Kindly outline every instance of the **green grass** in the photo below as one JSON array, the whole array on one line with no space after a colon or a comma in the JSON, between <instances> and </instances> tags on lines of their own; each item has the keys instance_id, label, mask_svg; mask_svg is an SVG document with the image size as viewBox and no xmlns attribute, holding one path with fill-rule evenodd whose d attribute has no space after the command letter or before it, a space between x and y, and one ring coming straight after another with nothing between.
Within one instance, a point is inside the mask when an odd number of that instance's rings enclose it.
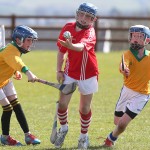
<instances>
[{"instance_id":1,"label":"green grass","mask_svg":"<svg viewBox=\"0 0 150 150\"><path fill-rule=\"evenodd\" d=\"M103 142L106 137L114 128L113 119L113 115L116 102L119 96L120 90L122 86L122 77L118 71L118 67L122 52L114 52L109 54L97 53L97 58L98 60L100 73L99 78L99 92L95 94L93 100L92 104L92 108L93 116L91 125L89 131L90 143L91 145L89 149L103 149L99 147ZM16 149L31 150L31 149L38 150L47 150L54 149L54 146L50 143L49 138L52 126L55 109L55 103L58 97L58 93L57 89L38 83L28 83L25 75L23 75L22 81L18 81L14 80L15 87L18 93L18 98L22 105L26 115L29 124L30 130L35 135L41 140L41 144L37 146L11 147L1 146L0 149L11 149L18 150ZM149 150L150 146L150 141L149 115L150 109L148 103L146 107L143 111L133 122L131 122L126 131L121 135L113 149L118 150ZM39 78L45 79L49 81L56 82L56 59L57 51L34 51L26 55L23 55L22 58L29 67L31 71L35 73ZM76 90L73 96L69 106L69 131L63 146L62 149L76 149L77 147L80 130L79 113L78 114L79 104L79 97L78 90ZM24 144L24 135L21 129L16 120L14 112L12 116L11 123L10 134ZM0 113L3 113L1 108Z\"/></svg>"}]
</instances>

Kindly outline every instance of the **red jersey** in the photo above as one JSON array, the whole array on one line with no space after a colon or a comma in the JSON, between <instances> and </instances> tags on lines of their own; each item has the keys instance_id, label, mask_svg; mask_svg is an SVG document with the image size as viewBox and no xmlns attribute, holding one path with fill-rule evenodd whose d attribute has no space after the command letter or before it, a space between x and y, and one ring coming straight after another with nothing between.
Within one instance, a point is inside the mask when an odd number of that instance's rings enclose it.
<instances>
[{"instance_id":1,"label":"red jersey","mask_svg":"<svg viewBox=\"0 0 150 150\"><path fill-rule=\"evenodd\" d=\"M59 39L64 40L63 34L65 31L69 31L71 34L73 38L72 37L72 42L73 44L77 43L81 43L84 45L84 49L81 51L77 51L71 50L65 47L61 46L61 45L58 41L57 43L58 49L59 47L60 52L65 53L67 52L68 54L66 61L64 70L65 74L77 80L84 80L98 75L98 65L95 53L95 46L96 40L95 31L93 27L91 26L90 28L86 29L82 29L81 31L77 31L75 30L76 24L75 22L71 23L68 23L63 27L59 36Z\"/></svg>"}]
</instances>

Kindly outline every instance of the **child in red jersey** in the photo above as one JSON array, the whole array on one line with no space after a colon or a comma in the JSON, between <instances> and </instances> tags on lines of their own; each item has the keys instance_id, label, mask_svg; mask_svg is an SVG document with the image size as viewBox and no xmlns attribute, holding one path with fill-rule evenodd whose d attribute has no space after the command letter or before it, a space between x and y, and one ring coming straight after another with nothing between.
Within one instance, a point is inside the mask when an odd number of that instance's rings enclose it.
<instances>
[{"instance_id":1,"label":"child in red jersey","mask_svg":"<svg viewBox=\"0 0 150 150\"><path fill-rule=\"evenodd\" d=\"M87 149L89 145L88 129L90 125L92 116L91 106L91 102L93 97L93 93L98 92L98 66L94 48L96 41L95 31L93 27L93 24L96 20L97 7L90 3L82 3L76 12L76 22L67 23L62 29L57 43L58 48L59 48L57 60L57 81L63 80L63 84L68 84L73 82L77 82L78 88L80 95L80 104L79 108L81 127L81 132L79 137L78 146L79 149ZM59 130L54 144L56 148L60 148L64 141L66 135L68 131L68 105L71 99L72 95L73 94L65 95L61 93L59 101L58 116L61 126ZM72 35L66 39L63 35L65 31L69 31ZM67 58L65 64L65 69L62 68L64 61L64 57L67 53Z\"/></svg>"}]
</instances>

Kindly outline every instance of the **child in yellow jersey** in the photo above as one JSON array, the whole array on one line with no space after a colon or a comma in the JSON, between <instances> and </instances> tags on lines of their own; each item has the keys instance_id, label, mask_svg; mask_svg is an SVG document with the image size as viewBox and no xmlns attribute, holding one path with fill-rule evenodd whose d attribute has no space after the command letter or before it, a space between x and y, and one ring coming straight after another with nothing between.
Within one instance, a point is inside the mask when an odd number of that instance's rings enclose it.
<instances>
[{"instance_id":1,"label":"child in yellow jersey","mask_svg":"<svg viewBox=\"0 0 150 150\"><path fill-rule=\"evenodd\" d=\"M136 26L131 26L129 30L129 40L130 48L123 55L124 61L121 62L119 68L124 77L124 86L122 87L119 99L117 102L115 110L114 122L116 126L114 130L107 137L103 146L108 147L112 147L120 134L124 132L129 123L141 112L149 100L150 98L150 88L149 84L150 76L150 53L149 51L145 49L145 47L150 41L150 29L147 27L143 25L134 25Z\"/></svg>"},{"instance_id":2,"label":"child in yellow jersey","mask_svg":"<svg viewBox=\"0 0 150 150\"><path fill-rule=\"evenodd\" d=\"M28 68L24 63L20 57L21 55L26 53L29 52L31 47L37 39L37 33L32 29L26 26L20 25L22 26L17 26L14 30L12 34L12 42L0 49L0 103L3 109L1 120L2 134L0 138L0 140L1 144L5 145L14 146L22 146L22 144L18 141L13 138L9 135L10 123L12 112L13 111L14 111L17 119L25 135L25 140L26 144L40 144L40 140L30 133L27 121L23 111L21 105L17 99L17 94L14 86L10 78L14 75L15 80L21 80L22 76L21 72L25 73L25 75L27 75L29 83L30 82L34 82L37 78Z\"/></svg>"}]
</instances>

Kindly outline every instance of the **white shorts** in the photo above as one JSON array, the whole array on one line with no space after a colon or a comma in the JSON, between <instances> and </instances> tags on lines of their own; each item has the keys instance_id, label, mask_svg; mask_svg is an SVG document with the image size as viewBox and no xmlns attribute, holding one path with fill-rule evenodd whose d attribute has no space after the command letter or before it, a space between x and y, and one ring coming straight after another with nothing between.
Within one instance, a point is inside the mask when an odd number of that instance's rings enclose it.
<instances>
[{"instance_id":1,"label":"white shorts","mask_svg":"<svg viewBox=\"0 0 150 150\"><path fill-rule=\"evenodd\" d=\"M17 94L14 86L12 81L8 81L10 82L5 86L2 88L0 88L0 100L1 100L7 97L7 96L16 95Z\"/></svg>"},{"instance_id":2,"label":"white shorts","mask_svg":"<svg viewBox=\"0 0 150 150\"><path fill-rule=\"evenodd\" d=\"M77 82L79 92L84 95L86 95L94 93L98 91L98 85L97 76L95 76L85 80L77 80L70 77L65 74L64 75L65 77L64 84L69 84L73 82Z\"/></svg>"},{"instance_id":3,"label":"white shorts","mask_svg":"<svg viewBox=\"0 0 150 150\"><path fill-rule=\"evenodd\" d=\"M146 95L145 94L141 94L130 89L125 86L123 86L122 91L121 91L119 99L116 105L116 107L115 111L120 111L125 112L127 106L128 109L136 114L139 114L142 110L149 100L150 98L150 94Z\"/></svg>"}]
</instances>

